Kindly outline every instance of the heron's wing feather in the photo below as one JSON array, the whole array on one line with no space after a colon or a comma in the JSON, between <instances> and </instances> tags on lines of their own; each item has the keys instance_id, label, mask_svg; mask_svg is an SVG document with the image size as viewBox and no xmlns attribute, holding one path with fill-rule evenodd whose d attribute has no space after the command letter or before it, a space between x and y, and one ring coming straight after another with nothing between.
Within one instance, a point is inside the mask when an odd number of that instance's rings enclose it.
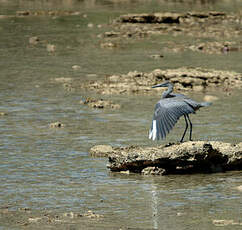
<instances>
[{"instance_id":1,"label":"heron's wing feather","mask_svg":"<svg viewBox=\"0 0 242 230\"><path fill-rule=\"evenodd\" d=\"M167 99L162 99L156 104L155 109L152 126L151 125L150 133L151 139L155 140L156 139L164 139L169 132L174 126L180 117L187 114L193 113L196 111L195 110L192 104L187 102L184 98L165 98ZM155 133L154 131L154 123L156 126Z\"/></svg>"}]
</instances>

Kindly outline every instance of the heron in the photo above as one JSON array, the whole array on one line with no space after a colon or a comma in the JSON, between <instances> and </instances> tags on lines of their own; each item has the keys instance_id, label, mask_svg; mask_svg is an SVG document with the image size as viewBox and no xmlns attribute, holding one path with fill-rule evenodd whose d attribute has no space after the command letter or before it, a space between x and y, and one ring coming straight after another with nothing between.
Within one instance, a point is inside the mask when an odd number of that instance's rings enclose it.
<instances>
[{"instance_id":1,"label":"heron","mask_svg":"<svg viewBox=\"0 0 242 230\"><path fill-rule=\"evenodd\" d=\"M165 139L166 136L174 126L181 116L185 116L184 117L186 124L185 129L180 142L183 142L185 136L188 128L188 121L190 126L190 133L189 140L192 141L192 123L188 115L192 113L194 114L199 108L204 107L211 105L211 102L202 102L200 103L193 100L182 94L173 93L173 84L169 82L166 82L152 86L152 88L165 87L169 88L162 94L162 98L159 100L155 106L153 118L151 127L149 133L149 139L156 140Z\"/></svg>"}]
</instances>

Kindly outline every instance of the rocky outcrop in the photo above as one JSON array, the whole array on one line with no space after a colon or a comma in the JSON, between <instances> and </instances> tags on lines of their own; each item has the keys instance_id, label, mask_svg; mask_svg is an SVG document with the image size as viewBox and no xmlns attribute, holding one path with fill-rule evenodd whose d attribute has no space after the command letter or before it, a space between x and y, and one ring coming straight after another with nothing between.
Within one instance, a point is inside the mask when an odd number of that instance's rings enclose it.
<instances>
[{"instance_id":1,"label":"rocky outcrop","mask_svg":"<svg viewBox=\"0 0 242 230\"><path fill-rule=\"evenodd\" d=\"M240 29L242 22L241 13L233 13L229 14L222 12L208 11L210 12L194 12L174 13L168 12L133 14L120 15L110 26L110 31L106 31L98 36L103 39L100 44L112 44L112 47L121 47L123 42L131 39L138 39L156 35L160 36L168 34L174 36L188 36L192 37L192 43L189 38L187 41L180 44L176 42L171 46L169 45L169 41L162 43L163 51L168 51L180 52L185 50L189 50L201 52L209 54L222 54L234 51L242 51L240 38L242 35L242 30ZM110 46L105 46L101 45L101 47L108 47ZM203 38L207 38L205 42ZM120 44L114 46L113 44Z\"/></svg>"},{"instance_id":2,"label":"rocky outcrop","mask_svg":"<svg viewBox=\"0 0 242 230\"><path fill-rule=\"evenodd\" d=\"M238 144L233 144L213 141L209 142L201 141L192 141L183 143L163 145L156 147L140 147L136 146L112 148L111 145L109 148L105 147L105 152L109 159L108 168L112 171L126 171L135 173L152 174L158 175L177 174L204 173L222 172L229 170L242 170L242 142ZM94 152L101 154L102 148L96 147Z\"/></svg>"},{"instance_id":3,"label":"rocky outcrop","mask_svg":"<svg viewBox=\"0 0 242 230\"><path fill-rule=\"evenodd\" d=\"M86 98L86 99L80 101L80 104L87 105L90 107L98 109L107 109L105 108L114 109L120 109L121 106L118 104L113 103L112 101L101 99L90 98Z\"/></svg>"},{"instance_id":4,"label":"rocky outcrop","mask_svg":"<svg viewBox=\"0 0 242 230\"><path fill-rule=\"evenodd\" d=\"M233 14L229 15L223 12L217 12L211 11L209 12L195 12L175 13L167 12L163 13L143 14L132 14L122 15L114 21L113 26L115 29L114 33L119 32L117 36L125 38L138 37L151 34L165 34L170 33L174 35L184 34L193 36L194 37L211 37L216 38L225 37L229 37L233 36L237 37L241 36L241 30L237 27L241 22L241 14Z\"/></svg>"},{"instance_id":5,"label":"rocky outcrop","mask_svg":"<svg viewBox=\"0 0 242 230\"><path fill-rule=\"evenodd\" d=\"M181 14L175 13L172 13L166 12L168 13L163 13L145 14L132 14L122 15L116 20L122 23L177 23L181 22L178 20L185 15Z\"/></svg>"},{"instance_id":6,"label":"rocky outcrop","mask_svg":"<svg viewBox=\"0 0 242 230\"><path fill-rule=\"evenodd\" d=\"M215 87L219 86L227 89L232 88L242 88L242 74L230 71L225 71L211 70L199 68L188 68L182 67L184 68L161 70L162 69L157 69L149 73L137 72L138 71L130 72L127 74L117 75L113 75L109 76L104 80L88 81L80 83L80 87L89 90L93 90L101 94L160 94L163 89L152 89L151 86L160 83L164 81L171 81L174 85L176 90L181 90L183 91L188 89L191 90L201 91L206 89L210 87Z\"/></svg>"}]
</instances>

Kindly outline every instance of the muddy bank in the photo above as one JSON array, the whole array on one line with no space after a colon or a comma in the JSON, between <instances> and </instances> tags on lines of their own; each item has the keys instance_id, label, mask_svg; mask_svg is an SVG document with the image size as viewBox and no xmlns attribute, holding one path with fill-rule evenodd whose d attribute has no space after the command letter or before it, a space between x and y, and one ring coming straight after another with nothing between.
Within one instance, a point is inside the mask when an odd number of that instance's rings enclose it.
<instances>
[{"instance_id":1,"label":"muddy bank","mask_svg":"<svg viewBox=\"0 0 242 230\"><path fill-rule=\"evenodd\" d=\"M144 14L130 14L122 15L119 17L110 25L112 30L106 32L99 36L104 39L101 44L112 44L113 47L118 46L117 44L122 43L123 39L132 39L147 38L153 35L165 35L169 34L173 36L189 36L193 38L192 44L187 43L177 44L175 43L171 50L176 52L188 49L194 51L204 52L209 54L214 53L220 54L221 53L233 51L241 51L241 40L239 40L242 35L241 27L242 23L242 14L227 14L223 12L217 12L211 11L209 12L196 12L174 13L167 12L163 13ZM162 45L165 51L171 45L167 42ZM204 38L210 39L204 42ZM214 41L208 41L212 39Z\"/></svg>"},{"instance_id":2,"label":"muddy bank","mask_svg":"<svg viewBox=\"0 0 242 230\"><path fill-rule=\"evenodd\" d=\"M103 150L109 158L108 168L112 171L125 171L137 173L162 175L175 174L206 173L222 172L230 170L242 170L242 142L236 145L234 145L227 143L213 141L209 142L201 141L192 141L183 143L163 145L156 147L143 147L135 146L115 148L105 146L95 147L95 152L100 155Z\"/></svg>"},{"instance_id":3,"label":"muddy bank","mask_svg":"<svg viewBox=\"0 0 242 230\"><path fill-rule=\"evenodd\" d=\"M221 87L227 90L231 88L242 88L242 74L230 71L225 71L211 70L199 68L190 68L182 67L184 68L161 70L162 69L157 69L149 73L140 72L136 71L125 74L108 76L105 80L88 81L79 83L72 84L72 88L80 88L88 90L93 90L101 94L161 94L161 89L152 89L151 86L160 83L164 81L169 81L173 83L176 90L184 91L189 90L203 91L209 88Z\"/></svg>"}]
</instances>

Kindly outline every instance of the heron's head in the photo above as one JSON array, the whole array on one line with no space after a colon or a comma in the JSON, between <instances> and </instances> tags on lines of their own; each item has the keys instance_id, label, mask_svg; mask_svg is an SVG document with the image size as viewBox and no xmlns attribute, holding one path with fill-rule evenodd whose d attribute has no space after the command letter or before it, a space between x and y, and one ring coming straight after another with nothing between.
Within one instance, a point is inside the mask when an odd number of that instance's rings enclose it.
<instances>
[{"instance_id":1,"label":"heron's head","mask_svg":"<svg viewBox=\"0 0 242 230\"><path fill-rule=\"evenodd\" d=\"M152 86L152 88L165 87L173 86L172 85L170 82L166 81L166 82Z\"/></svg>"}]
</instances>

